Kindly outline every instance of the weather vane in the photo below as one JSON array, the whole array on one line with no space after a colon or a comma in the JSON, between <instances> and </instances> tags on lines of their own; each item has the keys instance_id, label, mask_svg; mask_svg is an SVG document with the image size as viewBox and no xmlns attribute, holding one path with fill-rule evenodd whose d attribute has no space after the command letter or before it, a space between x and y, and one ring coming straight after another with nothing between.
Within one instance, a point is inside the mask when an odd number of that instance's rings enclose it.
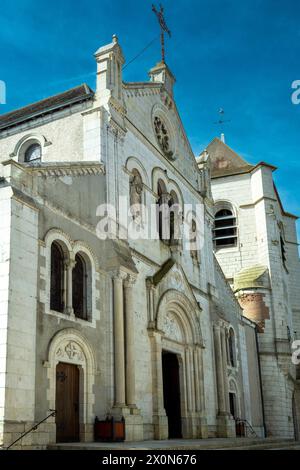
<instances>
[{"instance_id":1,"label":"weather vane","mask_svg":"<svg viewBox=\"0 0 300 470\"><path fill-rule=\"evenodd\" d=\"M219 120L214 122L214 124L219 124L221 125L227 122L229 122L232 120L228 119L224 119L225 115L225 112L223 108L219 108L218 112L220 116Z\"/></svg>"},{"instance_id":2,"label":"weather vane","mask_svg":"<svg viewBox=\"0 0 300 470\"><path fill-rule=\"evenodd\" d=\"M155 5L152 5L152 10L155 14L157 17L161 30L161 48L162 62L165 63L165 50L164 39L164 35L165 31L171 38L171 31L169 30L164 17L164 9L160 3L160 12L156 9Z\"/></svg>"},{"instance_id":3,"label":"weather vane","mask_svg":"<svg viewBox=\"0 0 300 470\"><path fill-rule=\"evenodd\" d=\"M219 108L218 112L220 117L219 116L219 120L214 122L214 124L219 124L222 131L224 130L222 129L224 124L231 121L230 119L224 119L225 115L225 112L223 108ZM225 136L223 132L221 134L221 139L225 144Z\"/></svg>"}]
</instances>

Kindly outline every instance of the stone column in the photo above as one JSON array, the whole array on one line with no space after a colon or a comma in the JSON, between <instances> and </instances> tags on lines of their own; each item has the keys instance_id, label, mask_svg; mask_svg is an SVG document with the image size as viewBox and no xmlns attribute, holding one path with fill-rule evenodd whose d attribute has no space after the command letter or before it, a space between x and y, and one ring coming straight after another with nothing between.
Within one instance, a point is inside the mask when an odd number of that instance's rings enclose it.
<instances>
[{"instance_id":1,"label":"stone column","mask_svg":"<svg viewBox=\"0 0 300 470\"><path fill-rule=\"evenodd\" d=\"M148 299L148 310L149 326L150 328L154 328L155 326L154 313L154 294L155 288L153 285L152 281L149 279L147 279L146 282L147 291Z\"/></svg>"},{"instance_id":2,"label":"stone column","mask_svg":"<svg viewBox=\"0 0 300 470\"><path fill-rule=\"evenodd\" d=\"M193 356L193 351L190 347L189 350L189 362L191 381L191 410L194 411L195 411L196 407L195 406L195 398L196 400L195 391L195 370Z\"/></svg>"},{"instance_id":3,"label":"stone column","mask_svg":"<svg viewBox=\"0 0 300 470\"><path fill-rule=\"evenodd\" d=\"M205 403L204 377L203 358L202 351L200 347L195 348L195 361L197 365L198 374L198 378L197 380L198 384L199 402L199 406L198 410L200 414L200 420L199 433L198 437L204 438L208 438L208 432L206 416Z\"/></svg>"},{"instance_id":4,"label":"stone column","mask_svg":"<svg viewBox=\"0 0 300 470\"><path fill-rule=\"evenodd\" d=\"M222 353L223 365L224 385L225 405L225 410L229 415L230 413L229 392L228 383L227 359L226 338L225 331L224 327L222 327L220 332L221 336L221 343Z\"/></svg>"},{"instance_id":5,"label":"stone column","mask_svg":"<svg viewBox=\"0 0 300 470\"><path fill-rule=\"evenodd\" d=\"M217 381L218 406L219 414L224 415L226 412L226 408L224 390L224 374L223 370L222 349L221 345L220 326L215 324L213 329L214 335L215 357L215 361Z\"/></svg>"},{"instance_id":6,"label":"stone column","mask_svg":"<svg viewBox=\"0 0 300 470\"><path fill-rule=\"evenodd\" d=\"M200 377L200 367L198 361L198 352L196 347L193 352L194 363L195 377L195 409L198 413L199 412L201 411L201 407L200 382L201 378Z\"/></svg>"},{"instance_id":7,"label":"stone column","mask_svg":"<svg viewBox=\"0 0 300 470\"><path fill-rule=\"evenodd\" d=\"M192 410L192 390L191 375L190 356L188 347L186 347L185 352L185 363L186 373L187 393L187 409L190 413Z\"/></svg>"},{"instance_id":8,"label":"stone column","mask_svg":"<svg viewBox=\"0 0 300 470\"><path fill-rule=\"evenodd\" d=\"M114 316L114 348L115 382L115 407L121 408L125 407L125 359L124 336L124 316L123 293L123 280L126 276L126 273L119 272L114 276L113 281Z\"/></svg>"},{"instance_id":9,"label":"stone column","mask_svg":"<svg viewBox=\"0 0 300 470\"><path fill-rule=\"evenodd\" d=\"M199 381L200 401L200 409L202 413L205 412L205 398L204 379L203 359L203 356L201 348L197 348L198 363L199 371Z\"/></svg>"},{"instance_id":10,"label":"stone column","mask_svg":"<svg viewBox=\"0 0 300 470\"><path fill-rule=\"evenodd\" d=\"M63 304L65 313L68 314L67 305L68 307L68 300L67 296L68 290L68 260L64 260L64 266L63 291Z\"/></svg>"},{"instance_id":11,"label":"stone column","mask_svg":"<svg viewBox=\"0 0 300 470\"><path fill-rule=\"evenodd\" d=\"M133 287L135 280L133 276L128 276L124 283L125 291L125 327L126 349L126 401L127 405L131 408L136 408L135 399L135 358L134 335L134 331L135 327L134 322L133 295Z\"/></svg>"},{"instance_id":12,"label":"stone column","mask_svg":"<svg viewBox=\"0 0 300 470\"><path fill-rule=\"evenodd\" d=\"M65 268L64 283L64 294L65 310L66 314L70 315L74 315L73 304L73 280L72 276L73 270L76 264L75 259L71 259L66 261L64 266Z\"/></svg>"}]
</instances>

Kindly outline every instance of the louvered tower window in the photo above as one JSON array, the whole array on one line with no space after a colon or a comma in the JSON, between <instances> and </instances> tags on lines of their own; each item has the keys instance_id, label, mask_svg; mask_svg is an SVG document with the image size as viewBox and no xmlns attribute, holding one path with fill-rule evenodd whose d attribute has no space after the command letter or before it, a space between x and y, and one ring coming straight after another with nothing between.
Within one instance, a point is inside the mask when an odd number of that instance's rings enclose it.
<instances>
[{"instance_id":1,"label":"louvered tower window","mask_svg":"<svg viewBox=\"0 0 300 470\"><path fill-rule=\"evenodd\" d=\"M286 251L284 239L282 235L281 234L280 239L281 255L283 264L284 264L285 267L286 265Z\"/></svg>"},{"instance_id":2,"label":"louvered tower window","mask_svg":"<svg viewBox=\"0 0 300 470\"><path fill-rule=\"evenodd\" d=\"M231 210L227 209L220 209L215 215L215 223L213 233L213 237L214 243L216 248L227 247L232 247L237 245L237 231L236 218Z\"/></svg>"}]
</instances>

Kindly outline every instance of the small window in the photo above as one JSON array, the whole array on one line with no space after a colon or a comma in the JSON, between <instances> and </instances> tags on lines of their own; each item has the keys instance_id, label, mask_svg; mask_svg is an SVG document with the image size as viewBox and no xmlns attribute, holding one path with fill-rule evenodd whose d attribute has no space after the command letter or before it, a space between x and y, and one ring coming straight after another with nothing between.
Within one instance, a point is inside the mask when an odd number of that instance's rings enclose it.
<instances>
[{"instance_id":1,"label":"small window","mask_svg":"<svg viewBox=\"0 0 300 470\"><path fill-rule=\"evenodd\" d=\"M40 161L41 159L41 148L40 144L36 143L34 143L29 146L25 152L24 161L27 162Z\"/></svg>"},{"instance_id":2,"label":"small window","mask_svg":"<svg viewBox=\"0 0 300 470\"><path fill-rule=\"evenodd\" d=\"M222 209L217 212L215 216L215 223L213 233L213 237L214 243L216 248L227 247L232 247L237 245L237 231L236 218L231 210L227 209Z\"/></svg>"},{"instance_id":3,"label":"small window","mask_svg":"<svg viewBox=\"0 0 300 470\"><path fill-rule=\"evenodd\" d=\"M57 242L53 242L51 246L51 273L50 296L50 309L59 312L64 312L64 255L63 251L61 247Z\"/></svg>"}]
</instances>

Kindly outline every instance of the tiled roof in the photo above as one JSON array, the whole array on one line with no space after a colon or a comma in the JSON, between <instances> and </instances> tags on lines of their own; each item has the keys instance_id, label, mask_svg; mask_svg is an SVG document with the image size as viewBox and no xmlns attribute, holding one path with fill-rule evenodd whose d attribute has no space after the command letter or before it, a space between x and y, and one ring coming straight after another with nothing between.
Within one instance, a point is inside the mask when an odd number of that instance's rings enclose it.
<instances>
[{"instance_id":1,"label":"tiled roof","mask_svg":"<svg viewBox=\"0 0 300 470\"><path fill-rule=\"evenodd\" d=\"M0 116L0 130L20 123L38 116L64 107L73 104L92 98L94 94L93 90L86 84L81 85L59 94L53 96L10 112Z\"/></svg>"},{"instance_id":2,"label":"tiled roof","mask_svg":"<svg viewBox=\"0 0 300 470\"><path fill-rule=\"evenodd\" d=\"M211 163L211 174L213 178L232 175L237 174L246 173L252 170L254 166L250 164L244 159L242 158L228 146L224 142L217 138L216 138L207 146L207 151L210 157Z\"/></svg>"}]
</instances>

